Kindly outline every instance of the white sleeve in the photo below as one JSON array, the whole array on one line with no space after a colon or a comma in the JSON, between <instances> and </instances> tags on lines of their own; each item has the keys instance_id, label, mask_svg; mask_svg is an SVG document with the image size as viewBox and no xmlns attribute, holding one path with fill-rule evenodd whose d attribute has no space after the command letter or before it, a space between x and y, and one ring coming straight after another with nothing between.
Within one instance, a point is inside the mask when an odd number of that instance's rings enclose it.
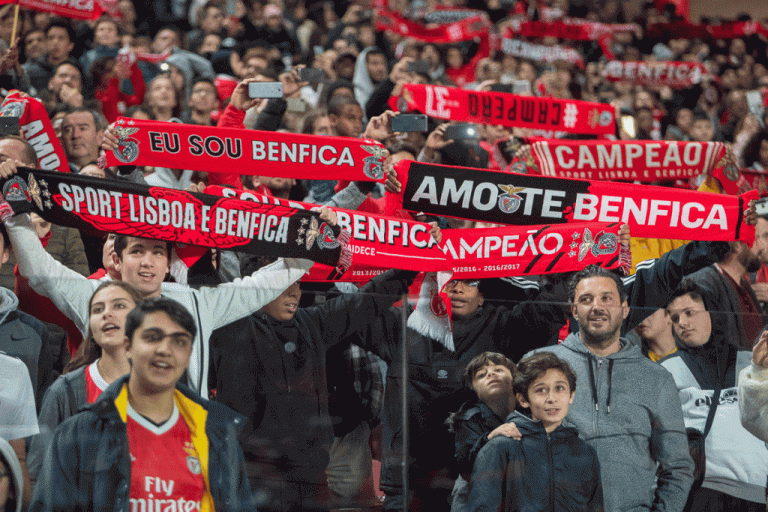
<instances>
[{"instance_id":1,"label":"white sleeve","mask_svg":"<svg viewBox=\"0 0 768 512\"><path fill-rule=\"evenodd\" d=\"M34 229L30 216L26 213L8 219L5 223L19 270L20 274L28 279L32 289L39 294L50 298L59 310L74 322L76 326L85 336L88 324L88 304L94 290L100 282L96 280L90 280L55 260L43 247Z\"/></svg>"},{"instance_id":2,"label":"white sleeve","mask_svg":"<svg viewBox=\"0 0 768 512\"><path fill-rule=\"evenodd\" d=\"M752 364L741 371L739 375L738 390L739 404L741 415L741 422L745 429L763 441L768 442L768 370Z\"/></svg>"},{"instance_id":3,"label":"white sleeve","mask_svg":"<svg viewBox=\"0 0 768 512\"><path fill-rule=\"evenodd\" d=\"M39 433L34 396L29 373L24 363L17 359L7 356L3 356L0 365L3 371L3 376L1 380L4 389L0 390L0 437L10 441L17 439L22 439Z\"/></svg>"},{"instance_id":4,"label":"white sleeve","mask_svg":"<svg viewBox=\"0 0 768 512\"><path fill-rule=\"evenodd\" d=\"M228 283L221 284L215 287L201 287L198 291L202 311L211 312L213 317L213 329L223 326L249 315L257 311L280 295L285 289L298 280L313 266L314 262L305 259L281 258L275 262L259 269L251 275Z\"/></svg>"}]
</instances>

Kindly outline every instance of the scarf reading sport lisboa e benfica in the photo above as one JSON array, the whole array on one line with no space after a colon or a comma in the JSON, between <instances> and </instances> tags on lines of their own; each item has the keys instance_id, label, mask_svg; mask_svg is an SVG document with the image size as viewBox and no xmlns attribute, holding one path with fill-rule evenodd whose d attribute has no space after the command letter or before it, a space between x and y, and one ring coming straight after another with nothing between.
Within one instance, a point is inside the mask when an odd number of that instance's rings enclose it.
<instances>
[{"instance_id":1,"label":"scarf reading sport lisboa e benfica","mask_svg":"<svg viewBox=\"0 0 768 512\"><path fill-rule=\"evenodd\" d=\"M580 179L566 179L418 163L406 160L398 163L395 168L403 187L400 194L388 194L388 211L404 210L494 223L520 225L555 224L575 222L616 222L629 224L632 236L654 238L730 241L740 239L751 243L755 229L742 223L742 214L748 201L757 198L756 190L740 196L691 191L654 186Z\"/></svg>"},{"instance_id":2,"label":"scarf reading sport lisboa e benfica","mask_svg":"<svg viewBox=\"0 0 768 512\"><path fill-rule=\"evenodd\" d=\"M385 156L383 144L375 140L284 133L278 132L196 126L177 123L139 120L119 118L116 124L118 148L106 154L106 166L145 165L208 172L221 172L302 179L327 179L332 175L335 179L384 182L385 178L383 167Z\"/></svg>"},{"instance_id":3,"label":"scarf reading sport lisboa e benfica","mask_svg":"<svg viewBox=\"0 0 768 512\"><path fill-rule=\"evenodd\" d=\"M413 84L407 84L403 87L401 111L417 111L438 119L517 127L600 135L612 134L615 130L615 112L613 107L608 104L574 100L525 96L499 92L482 92L450 87Z\"/></svg>"},{"instance_id":4,"label":"scarf reading sport lisboa e benfica","mask_svg":"<svg viewBox=\"0 0 768 512\"><path fill-rule=\"evenodd\" d=\"M267 255L302 258L346 269L351 263L351 254L347 247L350 233L328 225L313 211L176 190L64 173L18 168L18 174L0 181L2 194L16 213L34 212L51 222L80 229L94 228L107 232L207 247L214 247Z\"/></svg>"}]
</instances>

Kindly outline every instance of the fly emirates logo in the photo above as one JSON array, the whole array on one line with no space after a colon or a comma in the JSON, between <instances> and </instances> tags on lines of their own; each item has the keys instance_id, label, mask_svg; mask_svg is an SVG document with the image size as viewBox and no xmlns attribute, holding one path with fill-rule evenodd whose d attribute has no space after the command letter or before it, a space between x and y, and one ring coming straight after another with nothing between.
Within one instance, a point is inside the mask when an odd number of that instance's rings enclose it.
<instances>
[{"instance_id":1,"label":"fly emirates logo","mask_svg":"<svg viewBox=\"0 0 768 512\"><path fill-rule=\"evenodd\" d=\"M199 511L201 507L200 501L189 500L174 494L174 480L165 480L156 477L146 476L144 479L144 485L139 493L142 497L134 498L130 498L131 512L188 512Z\"/></svg>"}]
</instances>

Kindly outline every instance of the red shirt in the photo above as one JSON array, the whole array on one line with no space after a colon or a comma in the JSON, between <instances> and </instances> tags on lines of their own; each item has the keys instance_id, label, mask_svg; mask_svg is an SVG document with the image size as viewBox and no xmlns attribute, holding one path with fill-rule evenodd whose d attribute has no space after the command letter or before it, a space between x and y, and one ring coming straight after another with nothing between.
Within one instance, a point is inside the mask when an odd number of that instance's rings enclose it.
<instances>
[{"instance_id":1,"label":"red shirt","mask_svg":"<svg viewBox=\"0 0 768 512\"><path fill-rule=\"evenodd\" d=\"M94 403L103 391L108 387L108 383L101 376L97 366L99 359L88 366L85 371L85 376L87 396L87 403Z\"/></svg>"},{"instance_id":2,"label":"red shirt","mask_svg":"<svg viewBox=\"0 0 768 512\"><path fill-rule=\"evenodd\" d=\"M139 414L128 403L127 414L127 430L131 460L131 480L130 501L132 510L160 511L171 510L188 512L198 511L205 492L205 484L198 455L193 445L190 430L175 404L171 418L162 425L157 426Z\"/></svg>"}]
</instances>

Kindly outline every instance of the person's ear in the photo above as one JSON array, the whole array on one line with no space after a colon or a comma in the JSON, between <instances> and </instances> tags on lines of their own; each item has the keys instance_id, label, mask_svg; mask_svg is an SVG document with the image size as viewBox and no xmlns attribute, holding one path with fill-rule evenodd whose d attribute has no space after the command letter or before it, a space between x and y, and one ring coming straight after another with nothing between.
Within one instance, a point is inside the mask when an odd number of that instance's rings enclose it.
<instances>
[{"instance_id":1,"label":"person's ear","mask_svg":"<svg viewBox=\"0 0 768 512\"><path fill-rule=\"evenodd\" d=\"M627 318L630 311L627 300L625 300L622 304L622 318L625 319Z\"/></svg>"},{"instance_id":2,"label":"person's ear","mask_svg":"<svg viewBox=\"0 0 768 512\"><path fill-rule=\"evenodd\" d=\"M121 259L116 252L113 252L111 256L112 256L113 261L115 268L116 272L121 272Z\"/></svg>"},{"instance_id":3,"label":"person's ear","mask_svg":"<svg viewBox=\"0 0 768 512\"><path fill-rule=\"evenodd\" d=\"M261 181L259 176L251 176L251 184L254 190L257 190L261 185Z\"/></svg>"},{"instance_id":4,"label":"person's ear","mask_svg":"<svg viewBox=\"0 0 768 512\"><path fill-rule=\"evenodd\" d=\"M0 265L5 264L8 260L10 256L10 247L6 246L0 256L1 262L0 260Z\"/></svg>"},{"instance_id":5,"label":"person's ear","mask_svg":"<svg viewBox=\"0 0 768 512\"><path fill-rule=\"evenodd\" d=\"M569 400L569 404L573 404L575 396L575 390L571 392L571 395Z\"/></svg>"},{"instance_id":6,"label":"person's ear","mask_svg":"<svg viewBox=\"0 0 768 512\"><path fill-rule=\"evenodd\" d=\"M518 404L524 408L530 408L530 404L526 398L522 393L516 393L515 396Z\"/></svg>"}]
</instances>

